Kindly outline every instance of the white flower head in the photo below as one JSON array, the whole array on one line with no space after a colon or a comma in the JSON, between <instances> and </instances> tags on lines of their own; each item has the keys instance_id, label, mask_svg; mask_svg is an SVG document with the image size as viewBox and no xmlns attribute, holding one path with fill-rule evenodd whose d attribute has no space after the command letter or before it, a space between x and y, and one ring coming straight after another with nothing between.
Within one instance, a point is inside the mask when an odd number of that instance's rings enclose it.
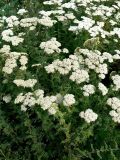
<instances>
[{"instance_id":1,"label":"white flower head","mask_svg":"<svg viewBox=\"0 0 120 160\"><path fill-rule=\"evenodd\" d=\"M75 99L73 94L66 94L64 97L63 101L63 105L66 106L73 106L71 105L75 104Z\"/></svg>"},{"instance_id":2,"label":"white flower head","mask_svg":"<svg viewBox=\"0 0 120 160\"><path fill-rule=\"evenodd\" d=\"M80 117L82 118L88 123L96 121L96 120L98 117L98 116L95 112L94 113L92 109L88 109L85 111L81 111L79 114Z\"/></svg>"}]
</instances>

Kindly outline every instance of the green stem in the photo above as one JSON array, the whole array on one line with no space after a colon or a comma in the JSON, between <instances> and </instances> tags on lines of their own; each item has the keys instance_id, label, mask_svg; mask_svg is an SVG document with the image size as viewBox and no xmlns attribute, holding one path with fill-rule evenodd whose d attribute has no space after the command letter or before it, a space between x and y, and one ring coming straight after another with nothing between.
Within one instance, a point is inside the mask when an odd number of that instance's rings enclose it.
<instances>
[{"instance_id":1,"label":"green stem","mask_svg":"<svg viewBox=\"0 0 120 160\"><path fill-rule=\"evenodd\" d=\"M1 149L0 150L1 153L5 159L6 160L7 160L5 155Z\"/></svg>"}]
</instances>

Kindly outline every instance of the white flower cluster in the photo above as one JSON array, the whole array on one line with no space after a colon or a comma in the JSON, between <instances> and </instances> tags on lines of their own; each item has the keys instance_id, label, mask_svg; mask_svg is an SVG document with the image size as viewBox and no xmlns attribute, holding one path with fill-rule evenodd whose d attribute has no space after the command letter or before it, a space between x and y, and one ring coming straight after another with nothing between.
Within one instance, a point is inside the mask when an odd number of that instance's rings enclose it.
<instances>
[{"instance_id":1,"label":"white flower cluster","mask_svg":"<svg viewBox=\"0 0 120 160\"><path fill-rule=\"evenodd\" d=\"M14 46L17 46L24 41L24 35L30 31L31 35L32 34L31 30L34 30L35 34L32 36L38 36L37 39L41 41L40 47L46 54L51 55L55 53L63 53L60 57L61 58L66 57L63 59L55 59L52 63L45 66L40 62L34 62L29 64L33 67L37 67L41 66L40 68L44 67L47 73L53 73L58 72L62 75L66 75L69 76L69 79L78 84L84 83L81 87L84 96L89 96L95 93L98 88L103 96L107 94L109 90L104 84L99 81L97 85L89 84L95 76L97 80L100 79L104 79L108 72L109 67L109 63L113 63L115 59L120 59L120 51L116 50L117 54L114 55L107 52L102 53L97 50L93 50L101 43L100 48L105 50L105 46L111 45L111 42L115 43L114 48L117 48L116 44L119 43L120 33L119 23L120 19L120 15L119 11L120 7L120 2L116 0L110 3L112 5L107 7L109 0L72 0L68 1L60 0L44 0L43 5L54 5L52 6L43 6L44 10L39 11L39 17L28 17L29 14L23 15L28 12L26 9L19 9L17 13L18 17L13 15L9 17L0 17L0 27L5 24L4 29L1 34L1 37L4 42L2 43L10 42ZM25 93L21 93L17 96L15 100L15 104L21 104L21 110L26 111L28 107L37 106L41 106L42 110L47 110L51 114L55 114L58 110L58 105L71 106L76 103L75 95L71 94L62 95L60 94L49 96L45 96L43 90L38 89L32 92ZM10 45L4 45L0 50L1 55L3 60L5 59L5 64L2 70L6 79L2 80L4 86L10 80L6 78L13 72L15 68L19 70L26 70L27 73L27 65L29 60L30 62L32 58L28 59L29 57L26 53L10 52L15 48L13 47L12 46L10 50ZM57 25L60 25L59 31L62 31L61 27L64 27L63 30L66 37L71 31L76 33L76 41L78 38L80 31L82 36L84 32L86 37L94 37L86 41L83 46L89 49L84 49L76 48L74 55L71 49L71 40L67 42L69 44L65 44L65 40L63 40L60 44L55 37L51 37L48 41L39 39L39 31L42 33L45 31L50 32L57 29ZM109 98L107 102L113 109L110 113L114 121L120 123L120 100L114 96L113 98ZM18 79L14 79L13 82L15 84L19 87L29 88L33 90L33 87L37 84L37 79L33 79L32 75L29 80ZM99 116L91 110L93 109L88 109L85 111L80 112L80 117L86 119L84 120L88 123L95 121ZM115 90L119 92L120 86L120 76L115 74L112 78ZM11 100L11 96L3 94L2 100L8 104ZM65 53L69 53L68 49L66 48L61 49L61 44L69 47L71 55ZM85 16L79 17L78 11L81 9ZM46 55L44 64L48 63ZM48 27L54 27L47 31ZM29 72L34 73L33 69ZM21 47L18 47L17 50L21 49ZM39 79L39 83L41 83L41 79ZM31 47L37 47L36 45ZM57 22L59 23L54 26ZM81 48L82 43L80 43ZM4 74L9 74L7 76ZM38 29L42 29L41 31ZM25 41L26 44L26 38Z\"/></svg>"},{"instance_id":2,"label":"white flower cluster","mask_svg":"<svg viewBox=\"0 0 120 160\"><path fill-rule=\"evenodd\" d=\"M58 15L54 16L56 17L58 21L63 22L68 20L72 20L76 18L75 17L73 13L67 13L63 15Z\"/></svg>"},{"instance_id":3,"label":"white flower cluster","mask_svg":"<svg viewBox=\"0 0 120 160\"><path fill-rule=\"evenodd\" d=\"M45 66L45 71L46 69L47 73L54 73L55 72L55 68L53 64L49 64L48 66Z\"/></svg>"},{"instance_id":4,"label":"white flower cluster","mask_svg":"<svg viewBox=\"0 0 120 160\"><path fill-rule=\"evenodd\" d=\"M100 64L96 69L96 73L99 73L99 77L102 79L104 79L106 74L108 73L108 71L107 64L103 63L105 64Z\"/></svg>"},{"instance_id":5,"label":"white flower cluster","mask_svg":"<svg viewBox=\"0 0 120 160\"><path fill-rule=\"evenodd\" d=\"M56 15L62 15L66 12L61 8L57 9L59 10L51 10L47 11L43 10L39 11L39 14L43 16L47 16Z\"/></svg>"},{"instance_id":6,"label":"white flower cluster","mask_svg":"<svg viewBox=\"0 0 120 160\"><path fill-rule=\"evenodd\" d=\"M113 98L109 98L107 101L107 105L108 103L109 107L110 105L113 110L111 110L109 114L112 116L112 120L115 122L120 123L120 99L119 99L116 97L111 97Z\"/></svg>"},{"instance_id":7,"label":"white flower cluster","mask_svg":"<svg viewBox=\"0 0 120 160\"><path fill-rule=\"evenodd\" d=\"M23 79L17 79L12 82L14 83L19 87L20 86L25 88L27 88L25 87L30 88L28 87L33 88L37 82L37 80L35 79L21 80Z\"/></svg>"},{"instance_id":8,"label":"white flower cluster","mask_svg":"<svg viewBox=\"0 0 120 160\"><path fill-rule=\"evenodd\" d=\"M89 76L88 71L81 69L82 70L78 69L76 71L72 72L71 77L70 75L70 80L74 81L75 82L78 84L82 83L83 82L88 82L89 80Z\"/></svg>"},{"instance_id":9,"label":"white flower cluster","mask_svg":"<svg viewBox=\"0 0 120 160\"><path fill-rule=\"evenodd\" d=\"M26 70L26 66L25 66L27 62L27 58L25 55L26 55L26 53L22 52L10 52L10 46L8 45L4 45L3 48L0 49L1 52L5 54L2 55L6 58L5 65L2 69L3 72L7 74L11 74L13 71L15 67L16 69L17 65L17 61L19 58L20 56L21 69L20 67L20 69L24 70L25 68ZM22 59L23 59L22 57L21 59L22 55L24 58L24 55L26 58L25 57L24 59L24 63Z\"/></svg>"},{"instance_id":10,"label":"white flower cluster","mask_svg":"<svg viewBox=\"0 0 120 160\"><path fill-rule=\"evenodd\" d=\"M62 52L65 53L69 53L69 50L67 48L63 48Z\"/></svg>"},{"instance_id":11,"label":"white flower cluster","mask_svg":"<svg viewBox=\"0 0 120 160\"><path fill-rule=\"evenodd\" d=\"M75 17L73 13L69 13L65 14L65 16L66 17L71 20L75 19Z\"/></svg>"},{"instance_id":12,"label":"white flower cluster","mask_svg":"<svg viewBox=\"0 0 120 160\"><path fill-rule=\"evenodd\" d=\"M100 1L108 1L106 0L84 0L86 1L78 0L72 0L73 3L74 1L74 6L77 2L77 8L79 11L79 7L84 6L85 6L85 12L86 16L87 17L83 16L81 21L76 18L74 21L74 24L76 25L71 25L69 28L69 30L75 32L76 34L84 29L85 30L89 33L91 37L102 36L100 37L105 38L111 35L113 35L117 34L119 38L120 35L119 32L119 28L116 27L113 31L108 31L105 26L107 19L110 23L112 29L114 25L116 25L118 20L119 14L114 15L116 14L114 13L119 13L119 2L117 5L115 0L112 6L111 4L111 7L100 3L103 3ZM96 21L96 16L100 17L100 21ZM74 10L76 10L75 8ZM115 18L112 18L113 17Z\"/></svg>"},{"instance_id":13,"label":"white flower cluster","mask_svg":"<svg viewBox=\"0 0 120 160\"><path fill-rule=\"evenodd\" d=\"M53 114L52 115L56 113L58 109L58 104L56 102L56 96L48 96L44 97L41 101L40 99L39 105L40 104L42 109L44 110L48 110L49 114Z\"/></svg>"},{"instance_id":14,"label":"white flower cluster","mask_svg":"<svg viewBox=\"0 0 120 160\"><path fill-rule=\"evenodd\" d=\"M13 46L18 46L20 44L18 43L22 43L24 40L24 39L18 36L14 36L10 38L10 40Z\"/></svg>"},{"instance_id":15,"label":"white flower cluster","mask_svg":"<svg viewBox=\"0 0 120 160\"><path fill-rule=\"evenodd\" d=\"M43 42L41 42L40 47L40 48L44 50L44 52L46 52L48 54L52 54L56 52L59 53L61 52L61 49L58 47L61 47L61 43L57 41L55 37L51 38L49 41Z\"/></svg>"},{"instance_id":16,"label":"white flower cluster","mask_svg":"<svg viewBox=\"0 0 120 160\"><path fill-rule=\"evenodd\" d=\"M27 56L23 55L22 55L19 60L21 65L20 69L22 70L26 70L27 67L26 66L27 62L28 64L28 60Z\"/></svg>"},{"instance_id":17,"label":"white flower cluster","mask_svg":"<svg viewBox=\"0 0 120 160\"><path fill-rule=\"evenodd\" d=\"M61 7L69 9L73 9L76 10L77 9L76 4L72 2L67 2L69 3L63 3L61 6Z\"/></svg>"},{"instance_id":18,"label":"white flower cluster","mask_svg":"<svg viewBox=\"0 0 120 160\"><path fill-rule=\"evenodd\" d=\"M100 6L96 6L92 7L92 10L89 12L89 15L92 11L92 15L95 16L101 16L102 19L108 19L106 18L113 16L111 15L115 12L115 8L106 6L104 5L98 5ZM89 11L91 8L90 9L88 7L87 11Z\"/></svg>"},{"instance_id":19,"label":"white flower cluster","mask_svg":"<svg viewBox=\"0 0 120 160\"><path fill-rule=\"evenodd\" d=\"M71 69L72 65L71 67L71 63L70 59L66 59L66 58L62 61L58 60L60 59L55 60L52 64L50 64L47 66L45 68L48 73L55 73L53 72L57 71L61 74L64 75L69 73Z\"/></svg>"},{"instance_id":20,"label":"white flower cluster","mask_svg":"<svg viewBox=\"0 0 120 160\"><path fill-rule=\"evenodd\" d=\"M94 113L92 109L88 109L85 111L81 111L79 114L80 117L82 118L88 123L96 121L96 120L98 117L98 116L95 112Z\"/></svg>"},{"instance_id":21,"label":"white flower cluster","mask_svg":"<svg viewBox=\"0 0 120 160\"><path fill-rule=\"evenodd\" d=\"M36 101L34 97L33 98L33 93L29 92L28 93L27 92L24 96L23 93L20 93L15 100L15 102L13 103L17 104L22 103L21 108L22 111L26 111L27 110L27 106L31 107L35 105Z\"/></svg>"},{"instance_id":22,"label":"white flower cluster","mask_svg":"<svg viewBox=\"0 0 120 160\"><path fill-rule=\"evenodd\" d=\"M20 26L25 28L28 27L26 28L31 27L34 26L35 28L38 22L38 18L36 17L32 17L30 18L25 18L20 20Z\"/></svg>"},{"instance_id":23,"label":"white flower cluster","mask_svg":"<svg viewBox=\"0 0 120 160\"><path fill-rule=\"evenodd\" d=\"M80 0L71 0L70 2L66 3L61 0L58 1L54 0L49 0L51 1L46 1L42 3L44 4L51 5L55 4L59 6L55 8L59 9L55 11L45 11L44 14L42 10L42 14L45 16L49 16L53 14L58 14L60 15L56 15L57 20L62 22L68 19L74 20L73 23L78 25L70 25L69 30L77 33L78 33L79 30L80 32L84 29L85 30L93 37L101 35L102 38L105 38L111 35L118 35L118 37L120 36L119 31L119 27L117 27L113 28L114 24L115 26L119 20L119 3L118 1L114 1L113 4L114 5L108 6L103 3L103 4L101 3L109 0L84 0L86 1ZM80 9L81 6L83 6L86 8L85 11L86 16L82 16L82 21L78 20L77 16L72 16L72 12L70 16L67 17L67 14L70 15L68 14L70 13L63 14L66 12L65 9L71 9L75 11ZM111 27L114 29L111 31L107 31L105 25L108 20L111 25ZM96 16L100 17L100 21L96 21ZM115 18L112 18L113 17Z\"/></svg>"},{"instance_id":24,"label":"white flower cluster","mask_svg":"<svg viewBox=\"0 0 120 160\"><path fill-rule=\"evenodd\" d=\"M89 96L95 93L95 86L90 84L86 85L85 84L82 88L84 97L85 96Z\"/></svg>"},{"instance_id":25,"label":"white flower cluster","mask_svg":"<svg viewBox=\"0 0 120 160\"><path fill-rule=\"evenodd\" d=\"M63 101L63 105L66 106L73 106L71 105L75 104L75 99L73 94L66 94L64 97Z\"/></svg>"},{"instance_id":26,"label":"white flower cluster","mask_svg":"<svg viewBox=\"0 0 120 160\"><path fill-rule=\"evenodd\" d=\"M31 31L32 29L30 28L35 28L37 25L38 24L48 27L52 27L56 22L56 20L52 20L47 14L47 16L43 16L40 18L34 17L21 19L20 22L20 26L26 28L27 27L28 28L29 26Z\"/></svg>"},{"instance_id":27,"label":"white flower cluster","mask_svg":"<svg viewBox=\"0 0 120 160\"><path fill-rule=\"evenodd\" d=\"M46 96L45 98L44 93L44 91L43 90L39 90L38 88L38 90L34 92L37 98L36 102L39 106L40 105L43 110L48 110L49 114L54 115L58 110L58 104L61 104L63 101L63 96L60 94L55 95L57 96Z\"/></svg>"},{"instance_id":28,"label":"white flower cluster","mask_svg":"<svg viewBox=\"0 0 120 160\"><path fill-rule=\"evenodd\" d=\"M104 84L100 82L98 85L99 90L101 91L103 96L107 94L108 93L108 89L107 88Z\"/></svg>"},{"instance_id":29,"label":"white flower cluster","mask_svg":"<svg viewBox=\"0 0 120 160\"><path fill-rule=\"evenodd\" d=\"M95 23L95 21L90 18L82 16L82 19L84 20L80 21L76 19L74 21L75 24L77 24L77 26L70 26L69 31L73 31L74 32L84 30L82 29L89 30Z\"/></svg>"},{"instance_id":30,"label":"white flower cluster","mask_svg":"<svg viewBox=\"0 0 120 160\"><path fill-rule=\"evenodd\" d=\"M11 56L6 59L5 64L5 65L2 69L3 72L7 74L11 74L12 73L14 68L17 67L17 62L18 56L11 55Z\"/></svg>"},{"instance_id":31,"label":"white flower cluster","mask_svg":"<svg viewBox=\"0 0 120 160\"><path fill-rule=\"evenodd\" d=\"M49 73L55 73L53 72L57 71L61 74L64 75L69 73L71 69L71 61L69 59L65 59L62 61L61 61L58 59L56 60L51 64L45 67L46 71Z\"/></svg>"},{"instance_id":32,"label":"white flower cluster","mask_svg":"<svg viewBox=\"0 0 120 160\"><path fill-rule=\"evenodd\" d=\"M24 40L24 39L18 36L13 36L13 31L10 29L6 30L5 29L2 33L2 40L6 41L7 42L11 42L13 46L17 46L18 44L23 42Z\"/></svg>"},{"instance_id":33,"label":"white flower cluster","mask_svg":"<svg viewBox=\"0 0 120 160\"><path fill-rule=\"evenodd\" d=\"M69 78L71 78L69 79L79 84L86 81L88 82L89 80L89 75L87 70L83 69L80 68L79 62L83 63L82 60L82 58L80 57L75 56L77 55L70 55L69 58L62 59L64 60L62 61L61 61L58 59L52 62L52 64L50 64L47 66L45 66L46 71L49 73L55 73L53 72L57 71L61 74L64 75L68 74L72 69L73 71Z\"/></svg>"},{"instance_id":34,"label":"white flower cluster","mask_svg":"<svg viewBox=\"0 0 120 160\"><path fill-rule=\"evenodd\" d=\"M17 96L15 100L15 104L17 104L21 103L22 105L21 104L21 109L22 111L26 111L27 109L27 107L32 107L36 105L40 105L43 110L48 110L49 114L53 115L54 114L57 112L58 108L58 106L56 102L56 96L48 96L44 97L44 91L39 89L37 91L36 89L33 93L29 92L24 95L22 94L24 93L21 93Z\"/></svg>"},{"instance_id":35,"label":"white flower cluster","mask_svg":"<svg viewBox=\"0 0 120 160\"><path fill-rule=\"evenodd\" d=\"M91 37L95 37L101 35L102 38L107 38L105 37L110 35L110 33L109 32L104 30L103 28L104 26L104 22L97 22L97 24L90 28L89 31L88 31L91 36Z\"/></svg>"},{"instance_id":36,"label":"white flower cluster","mask_svg":"<svg viewBox=\"0 0 120 160\"><path fill-rule=\"evenodd\" d=\"M63 0L48 0L50 1L47 0L46 2L46 0L42 3L46 5L51 5L55 4L60 5L62 4Z\"/></svg>"},{"instance_id":37,"label":"white flower cluster","mask_svg":"<svg viewBox=\"0 0 120 160\"><path fill-rule=\"evenodd\" d=\"M17 14L22 15L28 12L28 11L23 8L24 9L19 9L17 13Z\"/></svg>"},{"instance_id":38,"label":"white flower cluster","mask_svg":"<svg viewBox=\"0 0 120 160\"><path fill-rule=\"evenodd\" d=\"M3 45L3 46L0 50L0 52L6 54L10 53L10 46L8 45Z\"/></svg>"},{"instance_id":39,"label":"white flower cluster","mask_svg":"<svg viewBox=\"0 0 120 160\"><path fill-rule=\"evenodd\" d=\"M120 75L115 75L111 77L115 86L114 88L117 92L120 88Z\"/></svg>"},{"instance_id":40,"label":"white flower cluster","mask_svg":"<svg viewBox=\"0 0 120 160\"><path fill-rule=\"evenodd\" d=\"M49 16L43 16L42 18L38 19L38 23L44 26L48 27L52 27L57 21L56 20L52 20Z\"/></svg>"},{"instance_id":41,"label":"white flower cluster","mask_svg":"<svg viewBox=\"0 0 120 160\"><path fill-rule=\"evenodd\" d=\"M113 31L110 32L111 35L117 35L120 39L120 28L115 27L113 30Z\"/></svg>"},{"instance_id":42,"label":"white flower cluster","mask_svg":"<svg viewBox=\"0 0 120 160\"><path fill-rule=\"evenodd\" d=\"M15 16L11 16L5 19L5 20L8 26L8 27L13 28L14 26L18 26L19 25L19 21L17 17Z\"/></svg>"},{"instance_id":43,"label":"white flower cluster","mask_svg":"<svg viewBox=\"0 0 120 160\"><path fill-rule=\"evenodd\" d=\"M3 96L3 98L2 98L5 103L9 103L11 100L12 99L10 94Z\"/></svg>"},{"instance_id":44,"label":"white flower cluster","mask_svg":"<svg viewBox=\"0 0 120 160\"><path fill-rule=\"evenodd\" d=\"M21 106L21 110L26 111L27 109L27 107L31 107L36 105L41 106L42 109L44 110L48 110L49 114L55 114L58 110L58 106L59 104L63 104L65 106L72 106L76 102L73 94L67 94L64 96L60 95L62 94L58 94L55 96L44 96L44 91L40 89L37 90L36 90L32 93L33 92L29 92L25 94L21 93L17 96L14 102L15 104L19 104L20 102Z\"/></svg>"},{"instance_id":45,"label":"white flower cluster","mask_svg":"<svg viewBox=\"0 0 120 160\"><path fill-rule=\"evenodd\" d=\"M3 40L9 42L11 38L12 35L13 37L13 31L10 29L6 29L8 30L4 30L1 34Z\"/></svg>"},{"instance_id":46,"label":"white flower cluster","mask_svg":"<svg viewBox=\"0 0 120 160\"><path fill-rule=\"evenodd\" d=\"M120 57L118 53L114 55L111 55L111 54L107 52L101 53L101 52L97 50L93 50L83 49L76 48L74 55L69 55L69 58L66 58L61 61L62 60L57 59L52 62L52 64L50 64L47 66L45 66L45 71L46 69L47 73L55 73L55 71L58 71L60 74L65 75L72 71L72 72L69 78L73 81L79 84L83 82L89 82L89 70L93 70L98 74L99 78L104 79L106 75L108 72L108 64L107 62L111 63L114 62L114 59L120 59ZM104 90L102 93L102 94L106 94L107 92L107 87L105 90L105 86L103 87L103 85L99 84Z\"/></svg>"},{"instance_id":47,"label":"white flower cluster","mask_svg":"<svg viewBox=\"0 0 120 160\"><path fill-rule=\"evenodd\" d=\"M93 50L84 49L80 49L78 53L75 53L79 55L79 54L81 55L82 53L84 57L84 61L85 65L87 65L89 69L91 69L95 71L101 79L104 79L106 74L108 73L108 67L107 63L103 62L107 60L110 63L112 63L114 58L114 56L113 56L109 53L106 52L102 53L100 51L96 50L92 51Z\"/></svg>"}]
</instances>

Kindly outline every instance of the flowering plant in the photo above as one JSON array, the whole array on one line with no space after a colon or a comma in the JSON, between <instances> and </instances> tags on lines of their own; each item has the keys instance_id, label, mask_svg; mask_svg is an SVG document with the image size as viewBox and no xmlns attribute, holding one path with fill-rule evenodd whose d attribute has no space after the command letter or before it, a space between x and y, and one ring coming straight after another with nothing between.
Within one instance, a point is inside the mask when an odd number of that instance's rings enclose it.
<instances>
[{"instance_id":1,"label":"flowering plant","mask_svg":"<svg viewBox=\"0 0 120 160\"><path fill-rule=\"evenodd\" d=\"M10 8L7 13L5 6L1 14L0 21L1 38L0 49L0 123L1 138L0 153L0 159L13 160L11 159L20 160L85 160L96 160L100 159L107 160L119 160L120 154L120 132L119 128L120 120L120 68L119 64L120 60L120 27L119 23L120 17L120 2L117 0L64 0L53 0L37 2L31 0L21 3L18 7L17 0L15 12L11 14L11 7L13 4L12 0L7 8Z\"/></svg>"}]
</instances>

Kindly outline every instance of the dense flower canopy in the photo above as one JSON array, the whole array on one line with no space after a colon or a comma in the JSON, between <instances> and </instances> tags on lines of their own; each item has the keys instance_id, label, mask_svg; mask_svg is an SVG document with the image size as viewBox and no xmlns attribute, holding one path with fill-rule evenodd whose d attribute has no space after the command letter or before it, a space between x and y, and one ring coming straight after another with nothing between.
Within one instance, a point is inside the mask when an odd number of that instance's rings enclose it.
<instances>
[{"instance_id":1,"label":"dense flower canopy","mask_svg":"<svg viewBox=\"0 0 120 160\"><path fill-rule=\"evenodd\" d=\"M1 106L0 111L2 122L0 128L4 136L10 137L14 131L16 135L20 132L25 134L25 140L21 139L31 146L31 141L29 142L30 137L34 145L30 148L29 159L26 155L28 148L19 152L23 159L48 160L86 160L99 158L105 160L109 159L114 160L119 160L120 154L118 153L120 145L120 138L118 129L120 122L120 33L120 1L116 0L48 0L42 2L34 2L30 1L34 11L31 15L29 6L18 7L13 15L7 14L1 15L0 20L1 39L0 46L0 94ZM9 130L12 122L11 117L17 117L13 120L16 124L20 121L20 127L11 127L10 133L6 132L5 127ZM7 122L2 120L3 116L8 117ZM3 156L5 159L13 157L10 157L8 152L7 157ZM14 152L14 146L9 152ZM19 156L15 150L16 155L18 160ZM43 135L39 139L39 134ZM52 155L52 147L54 151ZM5 152L8 149L4 148ZM14 143L10 142L12 146ZM24 128L27 127L28 131ZM2 141L0 143L6 143Z\"/></svg>"}]
</instances>

